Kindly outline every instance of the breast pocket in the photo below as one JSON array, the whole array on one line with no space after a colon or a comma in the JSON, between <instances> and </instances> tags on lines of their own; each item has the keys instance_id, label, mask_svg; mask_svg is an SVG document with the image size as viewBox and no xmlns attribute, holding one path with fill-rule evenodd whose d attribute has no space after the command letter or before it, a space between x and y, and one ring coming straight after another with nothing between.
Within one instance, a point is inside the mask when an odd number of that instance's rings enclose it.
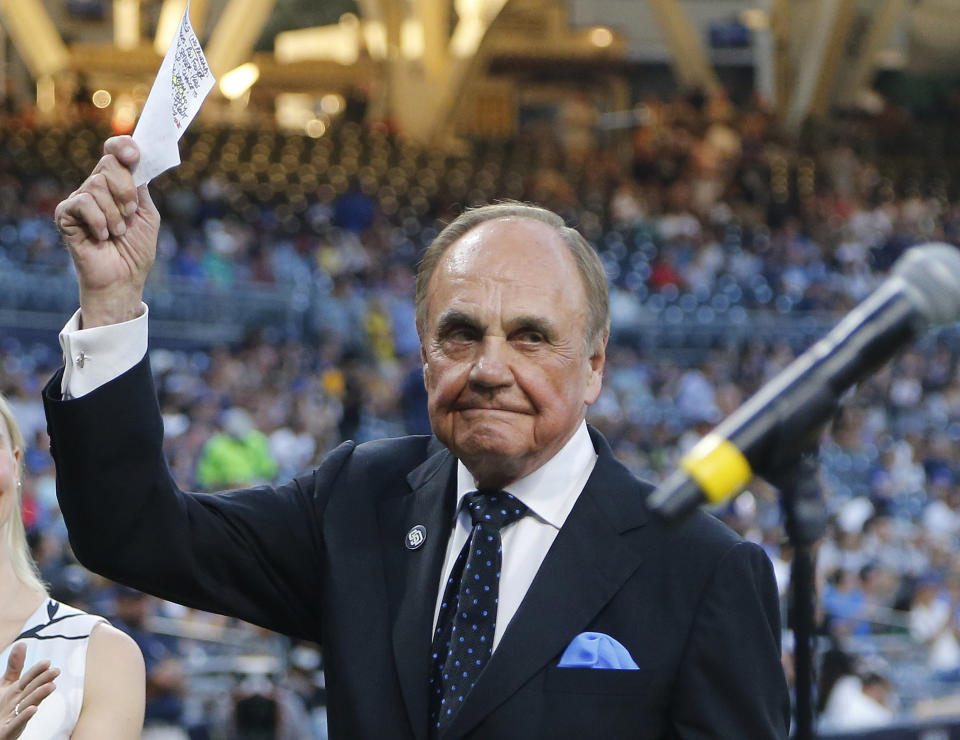
<instances>
[{"instance_id":1,"label":"breast pocket","mask_svg":"<svg viewBox=\"0 0 960 740\"><path fill-rule=\"evenodd\" d=\"M644 670L626 670L583 668L571 668L551 667L546 671L544 688L546 692L552 692L574 694L599 694L611 696L626 696L642 694L649 683L650 675Z\"/></svg>"},{"instance_id":2,"label":"breast pocket","mask_svg":"<svg viewBox=\"0 0 960 740\"><path fill-rule=\"evenodd\" d=\"M664 734L663 701L662 688L649 670L624 670L550 667L544 672L544 728L538 737L544 740L582 740L586 738L602 738L606 740L652 740L661 738Z\"/></svg>"}]
</instances>

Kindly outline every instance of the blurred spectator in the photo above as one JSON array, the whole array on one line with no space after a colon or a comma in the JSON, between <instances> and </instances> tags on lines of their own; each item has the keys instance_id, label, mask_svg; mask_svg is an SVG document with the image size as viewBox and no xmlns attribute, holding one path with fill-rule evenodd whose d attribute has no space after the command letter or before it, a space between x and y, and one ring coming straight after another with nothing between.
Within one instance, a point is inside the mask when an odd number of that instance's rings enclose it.
<instances>
[{"instance_id":1,"label":"blurred spectator","mask_svg":"<svg viewBox=\"0 0 960 740\"><path fill-rule=\"evenodd\" d=\"M308 715L312 734L309 736L315 740L327 740L327 723L326 710L327 698L324 677L322 671L322 661L320 652L314 647L302 644L293 647L290 653L290 665L282 682L284 686L299 697Z\"/></svg>"},{"instance_id":2,"label":"blurred spectator","mask_svg":"<svg viewBox=\"0 0 960 740\"><path fill-rule=\"evenodd\" d=\"M917 584L909 612L909 623L911 637L924 646L927 652L928 665L934 670L942 674L954 674L960 669L960 629L958 629L957 616L958 603L942 590L942 583L934 578L928 577L923 579Z\"/></svg>"},{"instance_id":3,"label":"blurred spectator","mask_svg":"<svg viewBox=\"0 0 960 740\"><path fill-rule=\"evenodd\" d=\"M845 636L864 636L870 634L871 626L867 618L869 607L867 596L862 587L863 580L855 572L841 568L836 570L830 577L822 595L823 608L835 634Z\"/></svg>"},{"instance_id":4,"label":"blurred spectator","mask_svg":"<svg viewBox=\"0 0 960 740\"><path fill-rule=\"evenodd\" d=\"M313 737L309 719L302 702L298 696L267 676L253 675L242 679L232 692L232 708L228 736L232 740L302 740Z\"/></svg>"},{"instance_id":5,"label":"blurred spectator","mask_svg":"<svg viewBox=\"0 0 960 740\"><path fill-rule=\"evenodd\" d=\"M336 199L334 206L333 224L351 232L362 232L372 223L374 216L374 205L369 196L364 193L358 182L353 181L348 189Z\"/></svg>"},{"instance_id":6,"label":"blurred spectator","mask_svg":"<svg viewBox=\"0 0 960 740\"><path fill-rule=\"evenodd\" d=\"M249 414L242 408L230 408L222 414L222 431L214 434L204 446L197 467L197 480L206 491L250 485L271 480L277 472L277 464L271 453L268 441L264 434L254 427Z\"/></svg>"},{"instance_id":7,"label":"blurred spectator","mask_svg":"<svg viewBox=\"0 0 960 740\"><path fill-rule=\"evenodd\" d=\"M146 665L146 705L143 736L144 740L188 740L189 736L183 726L184 702L186 683L180 648L175 639L161 636L151 631L147 623L152 597L125 586L115 586L115 613L111 621L119 628L131 636L140 648Z\"/></svg>"},{"instance_id":8,"label":"blurred spectator","mask_svg":"<svg viewBox=\"0 0 960 740\"><path fill-rule=\"evenodd\" d=\"M873 670L866 670L861 676L849 674L842 677L834 684L819 726L821 730L833 732L867 730L888 725L895 716L896 701L889 679L881 673Z\"/></svg>"}]
</instances>

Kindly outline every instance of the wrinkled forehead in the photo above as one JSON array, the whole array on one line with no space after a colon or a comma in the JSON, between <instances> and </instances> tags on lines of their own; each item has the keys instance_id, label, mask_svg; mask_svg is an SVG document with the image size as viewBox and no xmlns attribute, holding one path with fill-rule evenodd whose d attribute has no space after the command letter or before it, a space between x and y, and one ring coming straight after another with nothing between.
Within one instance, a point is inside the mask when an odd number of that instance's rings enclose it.
<instances>
[{"instance_id":1,"label":"wrinkled forehead","mask_svg":"<svg viewBox=\"0 0 960 740\"><path fill-rule=\"evenodd\" d=\"M450 280L503 279L544 286L570 287L581 283L574 258L560 235L549 225L532 219L510 217L482 222L450 245L444 253L434 274L437 281ZM431 279L431 287L435 287L435 281Z\"/></svg>"}]
</instances>

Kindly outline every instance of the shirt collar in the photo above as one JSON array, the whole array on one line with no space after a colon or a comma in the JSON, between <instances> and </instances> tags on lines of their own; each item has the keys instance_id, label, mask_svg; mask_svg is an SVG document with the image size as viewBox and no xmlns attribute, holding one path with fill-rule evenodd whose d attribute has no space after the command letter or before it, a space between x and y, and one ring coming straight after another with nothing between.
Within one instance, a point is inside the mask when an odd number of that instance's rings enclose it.
<instances>
[{"instance_id":1,"label":"shirt collar","mask_svg":"<svg viewBox=\"0 0 960 740\"><path fill-rule=\"evenodd\" d=\"M577 429L561 450L539 468L522 478L503 488L519 499L540 519L556 528L560 529L576 501L597 459L597 455L590 439L585 421L582 421ZM462 461L458 460L457 473L457 511L459 511L464 496L478 489L475 480Z\"/></svg>"}]
</instances>

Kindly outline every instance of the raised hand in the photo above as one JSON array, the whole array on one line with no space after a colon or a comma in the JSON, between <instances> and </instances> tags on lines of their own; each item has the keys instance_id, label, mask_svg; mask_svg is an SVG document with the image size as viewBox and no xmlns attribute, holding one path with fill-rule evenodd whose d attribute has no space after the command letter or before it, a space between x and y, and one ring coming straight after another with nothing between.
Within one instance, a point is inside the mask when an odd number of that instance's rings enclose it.
<instances>
[{"instance_id":1,"label":"raised hand","mask_svg":"<svg viewBox=\"0 0 960 740\"><path fill-rule=\"evenodd\" d=\"M39 704L55 690L54 680L60 673L59 669L50 667L49 661L39 661L21 676L26 653L26 646L19 642L11 650L6 669L0 681L0 740L15 740L20 737L28 722L37 713Z\"/></svg>"},{"instance_id":2,"label":"raised hand","mask_svg":"<svg viewBox=\"0 0 960 740\"><path fill-rule=\"evenodd\" d=\"M104 155L84 183L56 208L55 220L74 261L78 276L82 327L87 328L129 320L140 314L144 284L155 257L160 217L145 186L133 187L132 169L139 160L139 150L130 136L109 138L104 145Z\"/></svg>"}]
</instances>

